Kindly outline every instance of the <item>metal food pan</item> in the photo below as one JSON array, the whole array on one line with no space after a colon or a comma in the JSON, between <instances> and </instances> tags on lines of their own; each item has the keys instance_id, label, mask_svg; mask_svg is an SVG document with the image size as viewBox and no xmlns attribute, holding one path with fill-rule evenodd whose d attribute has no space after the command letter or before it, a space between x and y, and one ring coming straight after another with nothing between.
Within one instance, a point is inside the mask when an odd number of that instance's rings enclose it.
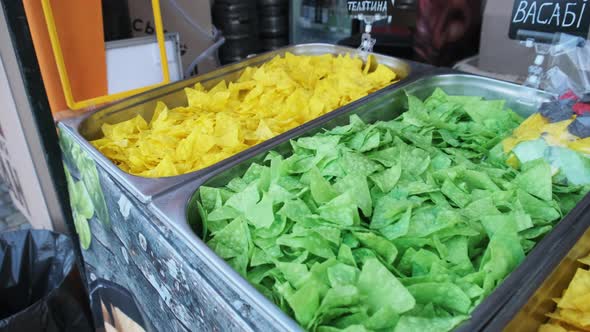
<instances>
[{"instance_id":1,"label":"metal food pan","mask_svg":"<svg viewBox=\"0 0 590 332\"><path fill-rule=\"evenodd\" d=\"M97 162L127 188L138 199L144 203L148 202L156 195L196 177L203 176L220 165L237 159L239 154L206 168L194 172L172 177L156 178L147 178L132 175L123 171L90 144L89 141L102 137L101 127L104 123L115 124L131 119L140 114L147 122L152 118L157 102L162 101L170 108L188 105L184 88L200 83L206 88L211 88L221 81L236 81L247 66L259 66L278 55L283 55L288 52L298 55L349 54L356 56L363 56L358 50L350 48L326 44L304 44L284 48L256 56L241 62L223 67L210 73L155 89L76 118L65 120L58 125L63 129L70 132L74 137L92 156ZM410 64L397 58L371 53L379 63L387 66L396 72L401 81L414 76L421 70L432 68L417 64ZM280 139L280 135L262 144L269 143L276 139ZM371 98L372 94L356 102ZM396 85L396 83L381 90L382 91Z\"/></svg>"},{"instance_id":2,"label":"metal food pan","mask_svg":"<svg viewBox=\"0 0 590 332\"><path fill-rule=\"evenodd\" d=\"M554 312L556 304L552 299L561 297L563 292L569 285L578 268L583 265L577 260L590 254L590 196L587 195L570 214L561 224L566 224L570 227L560 237L554 236L554 246L544 253L546 257L538 263L542 266L536 274L531 274L527 282L522 284L508 303L506 303L490 323L487 328L492 331L537 331L540 326L548 321L546 314Z\"/></svg>"},{"instance_id":3,"label":"metal food pan","mask_svg":"<svg viewBox=\"0 0 590 332\"><path fill-rule=\"evenodd\" d=\"M508 107L524 117L535 112L541 103L549 100L552 96L546 93L514 84L477 76L453 73L425 77L398 89L392 89L360 104L349 105L337 114L330 114L319 123L298 128L270 146L254 150L210 172L207 177L196 180L181 187L154 200L150 207L154 213L167 222L183 236L204 261L218 272L218 277L223 280L231 287L242 293L256 309L275 316L280 323L277 329L296 330L300 329L295 321L285 315L270 301L261 294L209 248L201 239L201 222L196 207L198 196L197 189L202 185L217 187L227 184L232 178L243 175L252 163L262 162L268 151L273 150L287 156L292 151L288 140L311 135L323 130L347 124L350 115L355 114L368 123L397 118L407 107L406 92L423 99L429 96L437 88L441 88L449 94L479 96L489 99L505 99ZM551 246L556 236L568 230L575 218L568 217L558 225L550 235L546 236L528 256L526 260L489 296L476 309L472 314L472 318L457 329L464 331L477 331L481 329L514 292L538 266L539 260Z\"/></svg>"}]
</instances>

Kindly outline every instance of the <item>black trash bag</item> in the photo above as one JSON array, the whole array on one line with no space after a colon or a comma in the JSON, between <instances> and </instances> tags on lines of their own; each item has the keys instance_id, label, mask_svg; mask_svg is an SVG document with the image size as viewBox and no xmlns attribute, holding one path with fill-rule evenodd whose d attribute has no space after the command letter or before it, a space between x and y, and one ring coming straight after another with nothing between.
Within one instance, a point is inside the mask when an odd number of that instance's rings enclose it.
<instances>
[{"instance_id":1,"label":"black trash bag","mask_svg":"<svg viewBox=\"0 0 590 332\"><path fill-rule=\"evenodd\" d=\"M47 231L28 230L14 232L0 233L0 331L93 331L88 303L88 298L82 285L75 264L73 245L70 239L66 236Z\"/></svg>"}]
</instances>

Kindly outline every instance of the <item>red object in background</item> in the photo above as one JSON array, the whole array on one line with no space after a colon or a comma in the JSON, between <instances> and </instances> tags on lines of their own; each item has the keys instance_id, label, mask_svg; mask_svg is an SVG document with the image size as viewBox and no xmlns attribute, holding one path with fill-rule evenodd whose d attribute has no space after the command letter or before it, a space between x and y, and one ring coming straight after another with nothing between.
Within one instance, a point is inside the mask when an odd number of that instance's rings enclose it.
<instances>
[{"instance_id":1,"label":"red object in background","mask_svg":"<svg viewBox=\"0 0 590 332\"><path fill-rule=\"evenodd\" d=\"M580 103L576 103L578 104L573 105L572 110L578 115L590 114L590 104Z\"/></svg>"},{"instance_id":2,"label":"red object in background","mask_svg":"<svg viewBox=\"0 0 590 332\"><path fill-rule=\"evenodd\" d=\"M573 91L569 90L569 91L559 97L560 100L570 99L577 100L575 101L579 100L579 98Z\"/></svg>"},{"instance_id":3,"label":"red object in background","mask_svg":"<svg viewBox=\"0 0 590 332\"><path fill-rule=\"evenodd\" d=\"M441 66L448 66L469 56L476 54L478 50L482 18L482 5L481 0L418 0L418 13L414 48L418 56L424 61L431 64Z\"/></svg>"},{"instance_id":4,"label":"red object in background","mask_svg":"<svg viewBox=\"0 0 590 332\"><path fill-rule=\"evenodd\" d=\"M590 104L581 102L578 102L572 106L572 109L574 113L580 116L586 114L590 114ZM562 100L571 99L575 101L579 101L580 99L573 91L569 90L569 91L560 96L559 99Z\"/></svg>"}]
</instances>

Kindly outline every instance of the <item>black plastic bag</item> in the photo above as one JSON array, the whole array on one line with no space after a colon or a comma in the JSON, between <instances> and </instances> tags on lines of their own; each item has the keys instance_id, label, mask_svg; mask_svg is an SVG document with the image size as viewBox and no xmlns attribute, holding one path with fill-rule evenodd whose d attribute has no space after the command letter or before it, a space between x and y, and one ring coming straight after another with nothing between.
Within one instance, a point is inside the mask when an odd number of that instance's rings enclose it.
<instances>
[{"instance_id":1,"label":"black plastic bag","mask_svg":"<svg viewBox=\"0 0 590 332\"><path fill-rule=\"evenodd\" d=\"M74 253L72 241L66 236L47 231L28 230L4 233L0 233L0 331L93 331L88 304L88 298L82 285L74 263Z\"/></svg>"}]
</instances>

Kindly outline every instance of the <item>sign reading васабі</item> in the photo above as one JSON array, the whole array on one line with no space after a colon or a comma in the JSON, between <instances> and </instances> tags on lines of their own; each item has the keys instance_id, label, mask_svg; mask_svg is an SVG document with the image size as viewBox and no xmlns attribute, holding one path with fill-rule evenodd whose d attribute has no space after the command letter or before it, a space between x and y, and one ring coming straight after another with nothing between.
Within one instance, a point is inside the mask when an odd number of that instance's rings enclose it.
<instances>
[{"instance_id":1,"label":"sign reading \u0432\u0430\u0441\u0430\u0431\u0456","mask_svg":"<svg viewBox=\"0 0 590 332\"><path fill-rule=\"evenodd\" d=\"M515 0L510 24L509 37L512 39L518 39L518 30L549 33L566 33L586 38L590 27L590 5L589 0Z\"/></svg>"}]
</instances>

